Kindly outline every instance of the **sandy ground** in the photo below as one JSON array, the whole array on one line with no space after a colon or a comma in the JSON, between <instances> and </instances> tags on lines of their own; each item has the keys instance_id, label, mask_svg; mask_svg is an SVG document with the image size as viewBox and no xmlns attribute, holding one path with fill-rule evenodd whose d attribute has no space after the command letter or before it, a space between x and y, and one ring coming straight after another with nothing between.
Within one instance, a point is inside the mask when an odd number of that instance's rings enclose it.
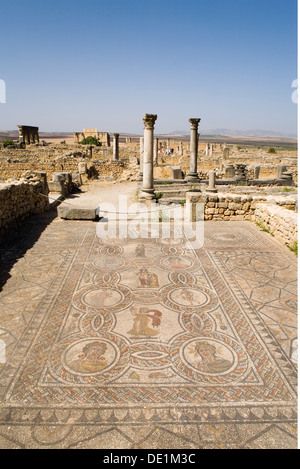
<instances>
[{"instance_id":1,"label":"sandy ground","mask_svg":"<svg viewBox=\"0 0 300 469\"><path fill-rule=\"evenodd\" d=\"M136 197L136 192L138 188L137 182L123 182L116 185L109 182L99 181L97 182L92 182L89 184L81 186L81 191L83 192L71 194L64 202L70 204L82 207L95 207L102 203L107 202L112 203L117 209L119 205L119 196L127 196L128 202L132 203L137 202Z\"/></svg>"}]
</instances>

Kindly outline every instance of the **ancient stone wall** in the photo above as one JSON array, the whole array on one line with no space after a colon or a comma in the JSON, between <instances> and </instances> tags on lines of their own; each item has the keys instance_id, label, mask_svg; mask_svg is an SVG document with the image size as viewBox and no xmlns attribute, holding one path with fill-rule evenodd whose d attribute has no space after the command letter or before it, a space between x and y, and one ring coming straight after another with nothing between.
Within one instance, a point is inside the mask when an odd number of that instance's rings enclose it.
<instances>
[{"instance_id":1,"label":"ancient stone wall","mask_svg":"<svg viewBox=\"0 0 300 469\"><path fill-rule=\"evenodd\" d=\"M78 170L78 164L85 161L89 166L94 165L96 172L93 177L106 177L111 176L112 178L119 177L127 165L126 160L136 163L138 149L133 146L128 148L120 144L120 155L118 163L112 161L112 148L93 147L92 152L92 159L87 157L85 146L79 145L70 146L64 145L51 145L46 147L35 147L19 150L4 149L0 151L0 182L4 182L9 178L20 178L25 171L30 170L46 172L48 182L52 179L53 173L60 172L68 172L73 173Z\"/></svg>"},{"instance_id":2,"label":"ancient stone wall","mask_svg":"<svg viewBox=\"0 0 300 469\"><path fill-rule=\"evenodd\" d=\"M99 132L96 128L94 129L83 129L83 131L74 133L74 143L78 143L85 138L91 137L95 137L100 141L102 145L109 146L110 146L110 137L109 133L105 132Z\"/></svg>"},{"instance_id":3,"label":"ancient stone wall","mask_svg":"<svg viewBox=\"0 0 300 469\"><path fill-rule=\"evenodd\" d=\"M279 241L283 244L287 244L291 246L297 241L297 213L290 211L283 207L279 207L275 205L262 204L258 204L254 216L254 221L260 225L264 229L268 231Z\"/></svg>"},{"instance_id":4,"label":"ancient stone wall","mask_svg":"<svg viewBox=\"0 0 300 469\"><path fill-rule=\"evenodd\" d=\"M204 203L204 220L225 221L239 221L246 220L253 221L266 231L270 233L279 241L283 244L291 246L296 242L298 233L297 224L298 217L296 211L296 198L280 196L275 197L228 194L212 194L206 193L198 194L195 192L187 192L187 200L191 203Z\"/></svg>"},{"instance_id":5,"label":"ancient stone wall","mask_svg":"<svg viewBox=\"0 0 300 469\"><path fill-rule=\"evenodd\" d=\"M263 203L268 206L272 206L279 210L281 208L290 213L295 213L296 203L294 198L283 197L258 196L230 194L208 194L206 193L201 195L201 202L203 202L205 206L205 220L222 220L226 221L235 220L250 220L255 221L255 213L258 205Z\"/></svg>"},{"instance_id":6,"label":"ancient stone wall","mask_svg":"<svg viewBox=\"0 0 300 469\"><path fill-rule=\"evenodd\" d=\"M0 183L0 240L3 240L11 230L19 225L30 215L40 213L47 210L49 206L48 195L48 187L45 175L29 174L27 176L15 181L4 183Z\"/></svg>"}]
</instances>

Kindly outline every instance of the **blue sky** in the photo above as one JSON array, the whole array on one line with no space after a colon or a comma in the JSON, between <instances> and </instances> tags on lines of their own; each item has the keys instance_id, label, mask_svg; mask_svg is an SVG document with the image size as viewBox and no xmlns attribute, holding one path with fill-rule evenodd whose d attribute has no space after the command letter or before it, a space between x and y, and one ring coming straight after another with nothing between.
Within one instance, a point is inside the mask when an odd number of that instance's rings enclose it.
<instances>
[{"instance_id":1,"label":"blue sky","mask_svg":"<svg viewBox=\"0 0 300 469\"><path fill-rule=\"evenodd\" d=\"M78 131L83 128L96 127L101 131L141 133L143 129L142 114L155 113L159 116L154 130L158 133L189 129L188 117L201 117L199 131L218 128L241 129L262 129L295 134L297 130L297 106L292 101L292 83L297 77L297 0L59 0L0 0L0 78L6 82L6 104L0 104L0 130L16 129L18 124L38 125L41 131Z\"/></svg>"}]
</instances>

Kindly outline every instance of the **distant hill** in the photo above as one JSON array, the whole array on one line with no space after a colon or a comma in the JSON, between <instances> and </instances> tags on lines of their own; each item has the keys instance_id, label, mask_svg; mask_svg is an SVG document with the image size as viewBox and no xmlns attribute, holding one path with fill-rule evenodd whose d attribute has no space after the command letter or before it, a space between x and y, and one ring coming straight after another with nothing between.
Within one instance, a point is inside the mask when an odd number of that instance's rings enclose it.
<instances>
[{"instance_id":1,"label":"distant hill","mask_svg":"<svg viewBox=\"0 0 300 469\"><path fill-rule=\"evenodd\" d=\"M266 137L273 138L280 138L297 139L297 135L292 133L287 133L275 131L258 129L246 130L238 130L222 128L218 128L214 129L200 129L200 133L203 137L204 135L211 136L215 136L238 137L251 137L262 138ZM174 136L179 135L188 135L189 132L181 130L183 131L175 131L165 134Z\"/></svg>"}]
</instances>

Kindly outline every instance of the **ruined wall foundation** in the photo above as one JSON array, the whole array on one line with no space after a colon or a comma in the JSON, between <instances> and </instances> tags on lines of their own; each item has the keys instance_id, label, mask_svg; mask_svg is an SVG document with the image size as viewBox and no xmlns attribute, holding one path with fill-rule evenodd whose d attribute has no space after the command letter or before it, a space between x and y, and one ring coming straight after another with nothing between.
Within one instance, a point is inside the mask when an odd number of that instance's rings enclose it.
<instances>
[{"instance_id":1,"label":"ruined wall foundation","mask_svg":"<svg viewBox=\"0 0 300 469\"><path fill-rule=\"evenodd\" d=\"M0 240L5 239L8 234L13 229L19 226L28 216L46 211L49 207L47 182L44 174L36 174L32 173L18 180L4 183L0 183Z\"/></svg>"}]
</instances>

